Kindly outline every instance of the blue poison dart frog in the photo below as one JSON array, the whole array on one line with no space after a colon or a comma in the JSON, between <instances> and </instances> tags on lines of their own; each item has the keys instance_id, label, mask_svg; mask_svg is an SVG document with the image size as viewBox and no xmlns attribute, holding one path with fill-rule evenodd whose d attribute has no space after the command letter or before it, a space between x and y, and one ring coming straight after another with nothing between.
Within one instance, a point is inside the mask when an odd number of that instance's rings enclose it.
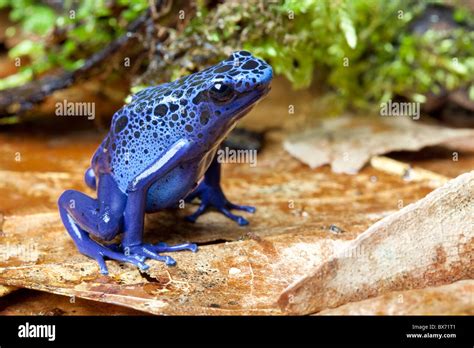
<instances>
[{"instance_id":1,"label":"blue poison dart frog","mask_svg":"<svg viewBox=\"0 0 474 348\"><path fill-rule=\"evenodd\" d=\"M169 265L175 265L175 259L159 253L183 250L197 251L197 245L189 243L171 246L165 243L143 244L144 214L178 206L180 202L201 198L200 207L186 219L193 222L211 206L240 225L246 225L249 221L231 213L231 209L254 213L254 207L233 204L227 200L220 186L220 164L217 160L216 152L224 139L240 119L269 91L272 78L272 67L244 50L234 53L225 60L204 70L165 84L144 89L133 96L131 102L120 109L113 117L110 130L96 151L85 174L85 183L97 192L96 200L79 191L67 190L61 196L58 202L61 219L80 252L96 260L99 264L101 273L108 274L105 258L134 264L143 270L149 267L144 261L148 258L162 261ZM91 235L105 241L113 240L119 233L123 233L121 244L103 245L92 239Z\"/></svg>"}]
</instances>

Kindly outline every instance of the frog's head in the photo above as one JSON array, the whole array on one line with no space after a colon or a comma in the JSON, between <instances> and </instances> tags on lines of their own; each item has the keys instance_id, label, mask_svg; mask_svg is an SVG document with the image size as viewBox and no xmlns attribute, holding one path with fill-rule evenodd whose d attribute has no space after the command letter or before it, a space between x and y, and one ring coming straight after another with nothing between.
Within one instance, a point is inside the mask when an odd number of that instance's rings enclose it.
<instances>
[{"instance_id":1,"label":"frog's head","mask_svg":"<svg viewBox=\"0 0 474 348\"><path fill-rule=\"evenodd\" d=\"M255 57L247 51L239 51L234 53L227 59L205 70L187 77L184 83L191 87L187 89L187 95L191 89L193 95L188 97L188 113L193 111L199 120L195 124L195 135L208 145L216 144L226 136L233 127L237 120L249 112L252 107L268 93L273 74L271 66L261 59Z\"/></svg>"},{"instance_id":2,"label":"frog's head","mask_svg":"<svg viewBox=\"0 0 474 348\"><path fill-rule=\"evenodd\" d=\"M263 97L268 93L273 74L271 66L261 59L255 57L246 51L240 51L232 54L229 58L207 70L203 71L204 74L209 74L209 82L207 89L204 93L207 94L207 103L210 109L219 116L226 118L235 120L243 116Z\"/></svg>"}]
</instances>

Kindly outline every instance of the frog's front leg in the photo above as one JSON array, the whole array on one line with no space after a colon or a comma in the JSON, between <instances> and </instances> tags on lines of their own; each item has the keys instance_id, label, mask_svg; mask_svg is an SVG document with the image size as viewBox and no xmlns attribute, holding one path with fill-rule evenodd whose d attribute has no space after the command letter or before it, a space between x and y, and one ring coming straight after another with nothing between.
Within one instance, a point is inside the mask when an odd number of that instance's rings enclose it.
<instances>
[{"instance_id":1,"label":"frog's front leg","mask_svg":"<svg viewBox=\"0 0 474 348\"><path fill-rule=\"evenodd\" d=\"M211 164L205 174L204 179L195 190L186 197L186 201L190 202L196 197L200 198L201 202L199 207L195 213L186 217L186 220L193 222L210 207L213 207L230 219L237 222L240 226L247 225L248 221L244 217L235 215L228 210L232 209L244 211L251 213L255 213L255 207L243 205L237 205L228 201L224 194L220 184L220 180L221 166L217 159L217 155L214 156Z\"/></svg>"},{"instance_id":2,"label":"frog's front leg","mask_svg":"<svg viewBox=\"0 0 474 348\"><path fill-rule=\"evenodd\" d=\"M168 265L175 265L175 260L169 256L162 256L158 253L184 250L197 251L197 245L192 243L186 243L174 246L169 246L165 243L159 243L155 245L142 243L143 238L144 220L147 193L150 186L172 169L183 161L189 149L190 143L184 140L180 140L171 146L163 156L132 180L127 189L128 198L124 214L124 234L122 242L122 246L125 254L129 254L138 257L150 258L164 262Z\"/></svg>"}]
</instances>

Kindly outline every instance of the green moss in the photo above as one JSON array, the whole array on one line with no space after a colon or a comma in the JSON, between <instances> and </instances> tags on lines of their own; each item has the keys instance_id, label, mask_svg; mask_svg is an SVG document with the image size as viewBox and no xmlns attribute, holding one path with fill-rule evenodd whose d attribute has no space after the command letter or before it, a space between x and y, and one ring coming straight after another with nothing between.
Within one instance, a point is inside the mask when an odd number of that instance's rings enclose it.
<instances>
[{"instance_id":1,"label":"green moss","mask_svg":"<svg viewBox=\"0 0 474 348\"><path fill-rule=\"evenodd\" d=\"M56 10L33 0L0 0L0 8L10 8L10 19L18 24L25 34L35 37L35 40L24 40L10 50L9 54L11 58L29 58L32 63L27 66L21 65L18 76L11 76L6 79L0 79L0 89L12 87L25 83L42 73L56 67L72 70L81 66L86 58L103 47L113 39L123 34L128 23L141 15L150 3L146 0L138 0L131 3L121 0L116 3L104 0L85 0L78 2L68 0L64 1L64 8ZM48 40L55 37L54 33L58 33L60 44L51 44ZM7 34L15 35L14 27L7 29Z\"/></svg>"},{"instance_id":2,"label":"green moss","mask_svg":"<svg viewBox=\"0 0 474 348\"><path fill-rule=\"evenodd\" d=\"M224 2L211 9L207 7L207 1L201 0L197 3L197 13L182 33L170 29L169 39L156 49L156 64L150 64L148 70L136 80L136 84L143 85L160 83L196 71L225 57L233 50L246 49L268 61L276 73L285 76L297 88L304 88L310 85L315 77L329 88L343 105L366 108L397 95L403 95L419 101L426 92L438 93L443 89L453 89L467 85L473 97L472 77L474 73L474 32L460 28L446 33L429 31L419 37L410 32L409 25L428 5L439 1L391 0L284 0L277 2L255 0ZM50 13L43 9L37 13L45 20L40 27L20 9L35 7L32 0L0 0L0 4L12 6L12 18L20 22L24 30L39 32L51 31L52 27L67 29L65 39L61 45L36 47L38 43L24 42L12 50L13 55L35 56L32 66L23 68L21 75L33 77L39 72L59 66L69 70L82 65L83 59L123 32L126 24L138 16L149 5L147 0L131 2L120 0L115 3L118 8L110 8L109 1L81 1L72 20L66 10L54 22ZM474 26L473 14L460 7L455 10L454 19ZM5 81L0 81L0 88L5 86Z\"/></svg>"},{"instance_id":3,"label":"green moss","mask_svg":"<svg viewBox=\"0 0 474 348\"><path fill-rule=\"evenodd\" d=\"M184 34L166 47L175 56L183 56L180 60L173 62L165 77L176 77L192 72L199 63L187 64L196 56L208 55L207 65L226 57L230 50L242 48L248 50L270 62L277 74L284 75L297 88L306 88L317 75L319 81L323 81L336 93L340 102L346 105L366 108L397 95L403 95L418 100L428 91L438 93L443 88L452 89L472 83L474 51L474 31L459 29L446 33L430 31L421 36L416 36L409 31L409 23L431 3L439 3L439 1L377 0L286 0L280 4L251 0L244 2L224 3L211 12L202 4ZM473 19L467 10L459 8L455 12L455 20L467 22ZM182 44L191 37L197 42L205 42L213 44L207 50L204 45L198 49ZM157 77L164 73L155 72Z\"/></svg>"}]
</instances>

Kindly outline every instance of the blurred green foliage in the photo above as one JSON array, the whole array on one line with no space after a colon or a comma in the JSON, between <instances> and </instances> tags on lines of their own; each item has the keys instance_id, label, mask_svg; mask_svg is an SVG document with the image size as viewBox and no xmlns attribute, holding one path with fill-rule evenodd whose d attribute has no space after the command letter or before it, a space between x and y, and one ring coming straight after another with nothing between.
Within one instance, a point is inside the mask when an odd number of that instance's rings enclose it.
<instances>
[{"instance_id":1,"label":"blurred green foliage","mask_svg":"<svg viewBox=\"0 0 474 348\"><path fill-rule=\"evenodd\" d=\"M10 19L18 24L22 31L21 35L27 38L11 49L8 54L12 58L28 58L31 63L27 65L22 64L18 73L5 79L0 79L0 89L17 86L29 81L38 75L53 68L60 67L66 70L73 70L81 66L86 58L96 51L103 47L113 39L124 33L127 24L142 14L149 4L147 0L134 1L118 0L113 2L105 0L83 0L79 1L67 0L58 3L60 8L53 8L34 0L0 0L0 8L10 8ZM9 37L16 34L15 27L11 27L5 32Z\"/></svg>"},{"instance_id":2,"label":"blurred green foliage","mask_svg":"<svg viewBox=\"0 0 474 348\"><path fill-rule=\"evenodd\" d=\"M182 33L172 33L173 42L163 48L169 51L178 50L183 46L185 51L171 56L189 57L188 61L197 55L189 46L177 44L191 38L202 46L215 61L224 57L231 51L243 48L269 61L276 73L284 75L297 88L308 87L315 77L334 91L344 105L367 107L400 95L422 102L426 92L439 93L443 88L452 89L471 84L474 76L474 31L459 28L446 32L428 31L422 35L415 35L410 30L410 23L430 5L441 1L383 0L283 0L279 2L255 0L224 2L209 10L207 1L198 0L196 14ZM0 0L0 7L11 6L11 19L20 22L24 31L43 36L54 31L64 31L64 37L60 44L48 45L45 40L25 40L10 51L12 57L29 56L33 64L22 68L16 79L11 77L0 81L0 88L21 83L53 67L73 69L81 65L86 57L123 32L126 24L137 17L150 3L146 0L132 1L81 0L75 8L75 17L71 19L70 10L57 11L31 0ZM194 66L184 66L183 59L167 63L166 71L156 71L165 78L175 78L193 71ZM460 8L455 11L454 19L473 25L472 13ZM63 9L74 9L75 2L65 0ZM468 91L474 97L474 86Z\"/></svg>"},{"instance_id":3,"label":"blurred green foliage","mask_svg":"<svg viewBox=\"0 0 474 348\"><path fill-rule=\"evenodd\" d=\"M460 28L443 32L430 30L422 35L415 35L409 29L410 23L430 5L442 1L376 0L284 0L282 4L270 3L264 6L257 0L252 0L219 7L211 17L203 5L188 29L188 34L197 33L218 47L238 45L269 61L277 73L286 76L295 87L307 87L316 76L331 87L345 104L360 107L368 107L389 99L396 95L403 95L422 102L426 92L438 93L442 88L451 89L473 83L474 71L474 31ZM453 17L458 21L472 25L472 13L459 7Z\"/></svg>"}]
</instances>

